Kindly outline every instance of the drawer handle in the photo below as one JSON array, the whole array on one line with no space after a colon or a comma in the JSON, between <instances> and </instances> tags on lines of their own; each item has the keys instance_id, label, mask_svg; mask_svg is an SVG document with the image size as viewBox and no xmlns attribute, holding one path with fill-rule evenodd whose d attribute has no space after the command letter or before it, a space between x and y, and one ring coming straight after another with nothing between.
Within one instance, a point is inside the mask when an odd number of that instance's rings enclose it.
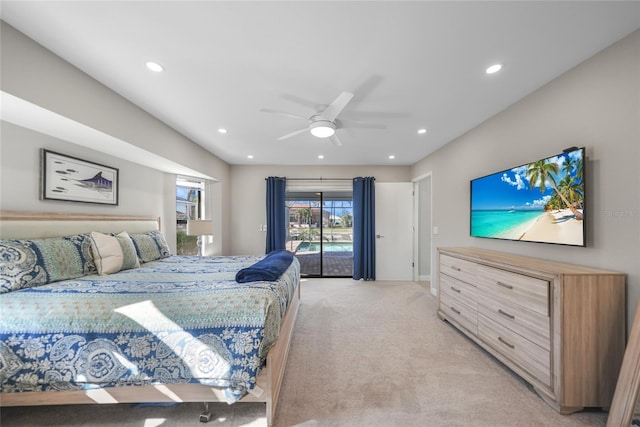
<instances>
[{"instance_id":1,"label":"drawer handle","mask_svg":"<svg viewBox=\"0 0 640 427\"><path fill-rule=\"evenodd\" d=\"M461 290L456 288L452 286L450 286L450 289L454 291L455 292L460 293L461 291Z\"/></svg>"},{"instance_id":2,"label":"drawer handle","mask_svg":"<svg viewBox=\"0 0 640 427\"><path fill-rule=\"evenodd\" d=\"M507 317L514 320L515 316L506 312L501 309L498 309L498 313L502 314L502 315Z\"/></svg>"},{"instance_id":3,"label":"drawer handle","mask_svg":"<svg viewBox=\"0 0 640 427\"><path fill-rule=\"evenodd\" d=\"M516 348L514 347L516 346L508 342L501 337L498 337L498 340L510 348L512 349Z\"/></svg>"},{"instance_id":4,"label":"drawer handle","mask_svg":"<svg viewBox=\"0 0 640 427\"><path fill-rule=\"evenodd\" d=\"M509 289L513 289L513 286L499 281L497 281L496 284L502 287Z\"/></svg>"},{"instance_id":5,"label":"drawer handle","mask_svg":"<svg viewBox=\"0 0 640 427\"><path fill-rule=\"evenodd\" d=\"M454 266L450 266L450 268L454 270L455 271L461 272L460 271L462 270L458 267Z\"/></svg>"},{"instance_id":6,"label":"drawer handle","mask_svg":"<svg viewBox=\"0 0 640 427\"><path fill-rule=\"evenodd\" d=\"M452 311L459 315L461 314L461 312L455 308L454 307L450 307Z\"/></svg>"}]
</instances>

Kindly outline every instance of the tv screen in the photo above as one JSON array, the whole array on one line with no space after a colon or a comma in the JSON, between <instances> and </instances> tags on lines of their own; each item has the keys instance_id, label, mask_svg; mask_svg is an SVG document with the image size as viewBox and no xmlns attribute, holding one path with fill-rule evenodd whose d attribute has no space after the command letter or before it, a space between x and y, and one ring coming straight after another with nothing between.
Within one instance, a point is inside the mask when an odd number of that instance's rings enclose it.
<instances>
[{"instance_id":1,"label":"tv screen","mask_svg":"<svg viewBox=\"0 0 640 427\"><path fill-rule=\"evenodd\" d=\"M577 246L585 246L584 203L584 174L585 148L570 148L560 154L475 179L471 181L471 218L470 222L471 236L476 237L550 243Z\"/></svg>"}]
</instances>

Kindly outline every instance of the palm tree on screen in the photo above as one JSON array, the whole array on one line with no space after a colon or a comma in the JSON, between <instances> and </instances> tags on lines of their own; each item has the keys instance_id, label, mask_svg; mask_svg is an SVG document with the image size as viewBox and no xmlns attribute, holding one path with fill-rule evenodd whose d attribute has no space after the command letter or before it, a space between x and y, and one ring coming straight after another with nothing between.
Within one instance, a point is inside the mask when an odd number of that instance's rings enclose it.
<instances>
[{"instance_id":1,"label":"palm tree on screen","mask_svg":"<svg viewBox=\"0 0 640 427\"><path fill-rule=\"evenodd\" d=\"M568 200L573 204L577 203L580 207L583 199L583 193L582 186L575 177L568 175L558 183L558 187L561 192L565 197Z\"/></svg>"},{"instance_id":2,"label":"palm tree on screen","mask_svg":"<svg viewBox=\"0 0 640 427\"><path fill-rule=\"evenodd\" d=\"M583 177L583 167L584 163L582 158L578 159L569 157L563 165L562 170L568 175L574 176L576 180L581 181Z\"/></svg>"},{"instance_id":3,"label":"palm tree on screen","mask_svg":"<svg viewBox=\"0 0 640 427\"><path fill-rule=\"evenodd\" d=\"M527 178L532 186L538 185L541 193L545 193L547 184L550 185L566 206L572 213L577 220L583 220L583 215L567 199L559 189L555 181L554 176L557 176L559 172L559 168L558 163L542 160L529 164L526 173Z\"/></svg>"}]
</instances>

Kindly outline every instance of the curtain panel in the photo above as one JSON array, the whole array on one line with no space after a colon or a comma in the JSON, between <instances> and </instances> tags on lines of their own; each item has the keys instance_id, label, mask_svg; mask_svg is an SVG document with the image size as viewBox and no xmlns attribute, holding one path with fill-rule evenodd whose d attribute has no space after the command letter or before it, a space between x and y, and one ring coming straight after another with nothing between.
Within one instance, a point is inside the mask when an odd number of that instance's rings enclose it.
<instances>
[{"instance_id":1,"label":"curtain panel","mask_svg":"<svg viewBox=\"0 0 640 427\"><path fill-rule=\"evenodd\" d=\"M266 206L267 220L266 243L266 252L267 254L275 250L284 250L286 246L286 240L287 224L288 220L285 202L286 186L286 178L282 177L268 177L266 180Z\"/></svg>"},{"instance_id":2,"label":"curtain panel","mask_svg":"<svg viewBox=\"0 0 640 427\"><path fill-rule=\"evenodd\" d=\"M353 254L354 258L353 263L353 280L375 280L375 262L376 258L375 237L375 177L358 177L353 179Z\"/></svg>"}]
</instances>

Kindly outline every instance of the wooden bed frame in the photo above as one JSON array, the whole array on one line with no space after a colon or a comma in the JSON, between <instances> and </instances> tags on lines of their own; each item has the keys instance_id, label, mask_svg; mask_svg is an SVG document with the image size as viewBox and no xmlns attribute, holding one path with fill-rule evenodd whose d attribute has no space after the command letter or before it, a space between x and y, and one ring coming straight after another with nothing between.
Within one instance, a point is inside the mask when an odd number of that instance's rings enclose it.
<instances>
[{"instance_id":1,"label":"wooden bed frame","mask_svg":"<svg viewBox=\"0 0 640 427\"><path fill-rule=\"evenodd\" d=\"M117 387L93 390L4 393L0 394L0 406L26 406L49 405L133 403L156 402L226 402L221 390L206 385L186 383L157 385ZM132 232L160 230L160 218L131 216L44 213L0 211L0 239L56 237L94 231L105 232L118 232L125 230ZM266 419L270 427L273 423L299 305L300 293L300 284L298 284L296 294L282 320L278 341L269 351L266 364L257 378L257 387L239 401L241 402L266 402Z\"/></svg>"}]
</instances>

